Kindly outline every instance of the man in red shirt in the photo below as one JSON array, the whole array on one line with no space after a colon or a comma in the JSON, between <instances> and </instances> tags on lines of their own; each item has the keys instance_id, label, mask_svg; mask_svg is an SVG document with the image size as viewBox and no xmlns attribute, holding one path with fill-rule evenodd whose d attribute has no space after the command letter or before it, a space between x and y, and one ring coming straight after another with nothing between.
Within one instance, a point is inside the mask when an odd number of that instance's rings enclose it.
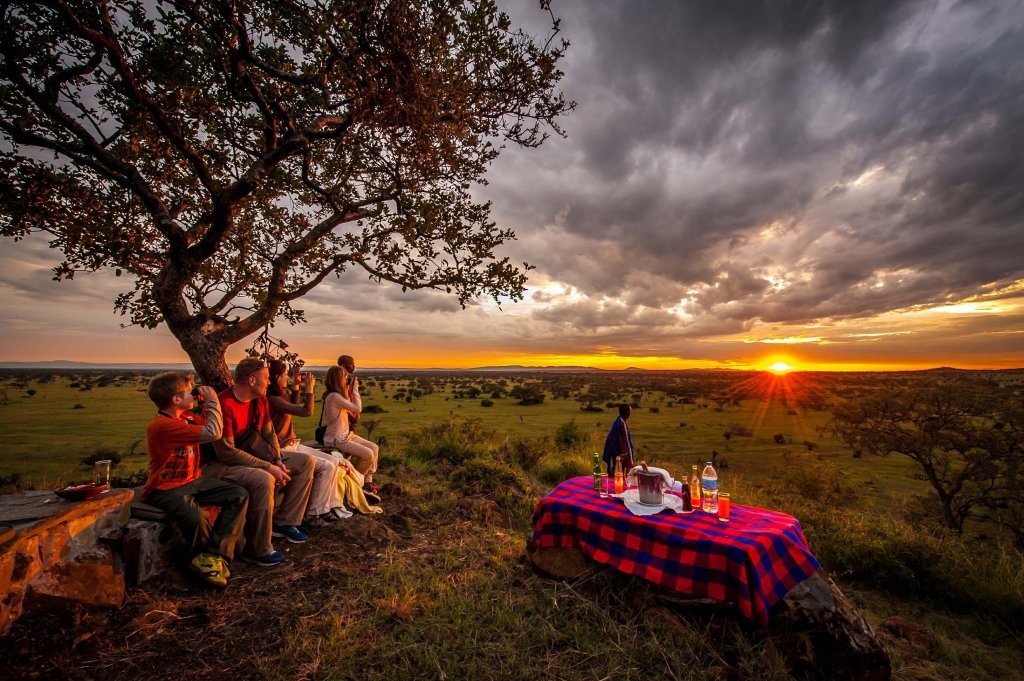
<instances>
[{"instance_id":1,"label":"man in red shirt","mask_svg":"<svg viewBox=\"0 0 1024 681\"><path fill-rule=\"evenodd\" d=\"M172 372L157 375L149 382L148 395L160 411L147 427L147 439L150 462L148 479L142 494L142 500L165 511L190 543L192 551L200 550L191 560L190 567L209 583L223 588L230 573L227 564L233 557L234 546L240 537L248 499L246 490L232 483L201 475L199 449L200 442L211 442L221 437L222 419L216 393L208 385L197 388L203 404L203 416L190 412L194 405L192 375ZM221 507L212 525L199 507L204 505Z\"/></svg>"},{"instance_id":2,"label":"man in red shirt","mask_svg":"<svg viewBox=\"0 0 1024 681\"><path fill-rule=\"evenodd\" d=\"M224 427L222 436L213 446L217 460L204 464L204 473L233 482L246 488L250 499L245 528L247 543L244 558L263 566L277 565L284 560L284 556L272 547L272 537L281 537L292 543L302 543L309 539L308 535L297 527L302 520L312 488L314 465L313 457L300 452L281 452L270 416L270 409L266 394L269 383L269 372L265 363L254 359L245 359L238 363L233 374L234 383L218 395L224 410ZM282 497L278 505L275 498L275 491L280 491Z\"/></svg>"}]
</instances>

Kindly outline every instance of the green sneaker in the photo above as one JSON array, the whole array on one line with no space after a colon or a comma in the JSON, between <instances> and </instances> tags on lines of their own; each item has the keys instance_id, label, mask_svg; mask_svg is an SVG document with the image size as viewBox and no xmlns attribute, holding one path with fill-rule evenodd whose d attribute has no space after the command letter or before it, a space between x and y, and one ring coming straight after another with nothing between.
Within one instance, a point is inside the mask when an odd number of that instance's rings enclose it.
<instances>
[{"instance_id":1,"label":"green sneaker","mask_svg":"<svg viewBox=\"0 0 1024 681\"><path fill-rule=\"evenodd\" d=\"M229 560L221 556L219 558L221 565L221 573L224 578L228 579L232 576L229 567Z\"/></svg>"},{"instance_id":2,"label":"green sneaker","mask_svg":"<svg viewBox=\"0 0 1024 681\"><path fill-rule=\"evenodd\" d=\"M206 553L202 553L195 556L190 563L190 569L210 584L221 588L226 587L227 583L226 577L223 573L223 564L222 559L218 556Z\"/></svg>"}]
</instances>

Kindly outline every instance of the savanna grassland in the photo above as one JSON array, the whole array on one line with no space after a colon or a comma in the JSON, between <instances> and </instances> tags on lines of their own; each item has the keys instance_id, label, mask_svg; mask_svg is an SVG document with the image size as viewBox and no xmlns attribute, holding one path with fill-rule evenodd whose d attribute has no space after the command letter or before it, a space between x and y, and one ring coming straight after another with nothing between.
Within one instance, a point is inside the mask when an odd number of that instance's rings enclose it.
<instances>
[{"instance_id":1,"label":"savanna grassland","mask_svg":"<svg viewBox=\"0 0 1024 681\"><path fill-rule=\"evenodd\" d=\"M978 390L1020 390L1021 373L797 374L785 377L741 372L457 373L364 374L361 434L382 443L379 482L385 483L382 534L339 522L302 547L289 547L288 566L268 571L239 564L227 598L174 580L135 590L118 613L62 615L17 624L8 642L18 670L77 678L133 678L143 670L153 678L251 678L591 678L791 679L785 663L758 632L721 614L676 613L657 603L648 587L608 571L568 584L535 575L523 557L535 501L561 480L590 472L593 452L599 451L619 401L635 405L630 423L640 457L680 475L695 463L715 458L723 490L732 492L735 503L773 508L799 517L813 552L873 625L895 614L934 632L935 645L919 645L879 628L897 679L1024 679L1024 562L1005 526L974 519L959 534L937 519L930 485L910 458L864 453L829 431L833 405L862 399L888 387L936 381L969 382ZM115 454L122 459L114 474L136 479L146 465L144 427L154 411L143 392L148 376L135 373L7 372L0 384L0 473L9 488L50 487L87 477L84 459ZM299 435L311 435L318 415L297 423ZM46 627L65 632L57 639L39 634Z\"/></svg>"}]
</instances>

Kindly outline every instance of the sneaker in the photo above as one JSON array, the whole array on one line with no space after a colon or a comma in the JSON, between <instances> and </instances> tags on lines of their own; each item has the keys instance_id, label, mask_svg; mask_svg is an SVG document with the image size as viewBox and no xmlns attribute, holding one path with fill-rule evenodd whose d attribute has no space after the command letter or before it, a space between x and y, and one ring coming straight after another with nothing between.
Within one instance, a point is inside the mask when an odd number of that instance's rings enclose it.
<instances>
[{"instance_id":1,"label":"sneaker","mask_svg":"<svg viewBox=\"0 0 1024 681\"><path fill-rule=\"evenodd\" d=\"M223 573L223 566L221 557L206 553L202 553L195 556L190 563L190 569L211 585L221 588L225 587L227 583L226 577Z\"/></svg>"},{"instance_id":2,"label":"sneaker","mask_svg":"<svg viewBox=\"0 0 1024 681\"><path fill-rule=\"evenodd\" d=\"M368 490L364 488L363 492L366 499L369 504L374 505L380 505L381 499L375 492Z\"/></svg>"},{"instance_id":3,"label":"sneaker","mask_svg":"<svg viewBox=\"0 0 1024 681\"><path fill-rule=\"evenodd\" d=\"M280 525L274 524L272 527L272 537L277 538L284 538L291 543L299 544L304 543L309 540L309 535L293 525Z\"/></svg>"},{"instance_id":4,"label":"sneaker","mask_svg":"<svg viewBox=\"0 0 1024 681\"><path fill-rule=\"evenodd\" d=\"M274 566L279 564L285 560L285 556L281 553L277 551L271 551L271 552L262 556L254 557L256 556L243 555L243 559L249 562L266 567Z\"/></svg>"},{"instance_id":5,"label":"sneaker","mask_svg":"<svg viewBox=\"0 0 1024 681\"><path fill-rule=\"evenodd\" d=\"M313 516L310 516L304 519L303 524L306 528L313 529L321 529L329 526L331 524L321 516L317 515Z\"/></svg>"},{"instance_id":6,"label":"sneaker","mask_svg":"<svg viewBox=\"0 0 1024 681\"><path fill-rule=\"evenodd\" d=\"M378 492L378 488L374 483L370 482L365 482L363 485L364 492L371 493L377 496Z\"/></svg>"}]
</instances>

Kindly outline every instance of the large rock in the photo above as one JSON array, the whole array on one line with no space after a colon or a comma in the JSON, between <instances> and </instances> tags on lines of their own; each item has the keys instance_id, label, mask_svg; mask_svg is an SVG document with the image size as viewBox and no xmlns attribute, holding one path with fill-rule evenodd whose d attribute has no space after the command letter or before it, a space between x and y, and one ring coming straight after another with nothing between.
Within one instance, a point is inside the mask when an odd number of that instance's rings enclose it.
<instances>
[{"instance_id":1,"label":"large rock","mask_svg":"<svg viewBox=\"0 0 1024 681\"><path fill-rule=\"evenodd\" d=\"M595 564L585 557L579 549L574 547L563 548L559 547L552 547L538 548L532 540L527 542L527 556L536 569L549 576L561 579L577 579L591 574L595 568Z\"/></svg>"},{"instance_id":2,"label":"large rock","mask_svg":"<svg viewBox=\"0 0 1024 681\"><path fill-rule=\"evenodd\" d=\"M15 619L20 615L31 594L98 605L119 605L123 599L125 588L123 562L106 542L119 533L128 519L132 491L115 489L88 501L73 503L59 500L52 492L34 491L0 497L0 519L14 528L15 536L0 548L0 635L6 633Z\"/></svg>"},{"instance_id":3,"label":"large rock","mask_svg":"<svg viewBox=\"0 0 1024 681\"><path fill-rule=\"evenodd\" d=\"M798 674L831 681L888 681L891 677L891 663L886 651L865 619L849 602L832 580L820 571L794 587L771 612L770 632L780 651L785 657L789 668Z\"/></svg>"}]
</instances>

